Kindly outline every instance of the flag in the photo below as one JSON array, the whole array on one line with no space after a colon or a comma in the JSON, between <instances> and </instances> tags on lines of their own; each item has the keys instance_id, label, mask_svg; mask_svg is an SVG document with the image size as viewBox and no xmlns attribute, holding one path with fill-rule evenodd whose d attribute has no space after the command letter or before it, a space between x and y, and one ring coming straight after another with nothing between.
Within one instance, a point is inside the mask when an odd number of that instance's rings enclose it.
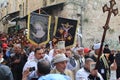
<instances>
[{"instance_id":1,"label":"flag","mask_svg":"<svg viewBox=\"0 0 120 80\"><path fill-rule=\"evenodd\" d=\"M78 20L68 19L66 18L56 17L55 28L54 36L55 36L52 41L54 42L52 43L55 43L62 40L65 41L65 47L68 47L74 45L76 39L76 35L78 23Z\"/></svg>"},{"instance_id":2,"label":"flag","mask_svg":"<svg viewBox=\"0 0 120 80\"><path fill-rule=\"evenodd\" d=\"M41 43L45 44L49 42L49 32L50 28L51 16L46 15L42 14L32 13L28 16L28 32L27 37L29 41L35 44L43 44Z\"/></svg>"}]
</instances>

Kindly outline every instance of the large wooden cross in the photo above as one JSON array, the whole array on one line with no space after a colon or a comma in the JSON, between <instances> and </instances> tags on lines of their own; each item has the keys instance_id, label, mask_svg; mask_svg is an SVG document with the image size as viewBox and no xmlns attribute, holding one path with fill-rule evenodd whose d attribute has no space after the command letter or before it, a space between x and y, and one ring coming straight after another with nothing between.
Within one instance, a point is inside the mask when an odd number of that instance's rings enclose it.
<instances>
[{"instance_id":1,"label":"large wooden cross","mask_svg":"<svg viewBox=\"0 0 120 80\"><path fill-rule=\"evenodd\" d=\"M110 7L108 7L106 3L103 7L103 12L109 11L108 12L108 14L106 22L104 26L103 25L104 30L101 42L101 44L99 52L97 61L95 69L96 67L96 70L98 65L99 67L99 59L102 54L102 49L105 38L107 30L109 29L109 24L112 12L113 13L115 17L118 13L118 8L114 9L113 8L116 3L115 0L110 0Z\"/></svg>"}]
</instances>

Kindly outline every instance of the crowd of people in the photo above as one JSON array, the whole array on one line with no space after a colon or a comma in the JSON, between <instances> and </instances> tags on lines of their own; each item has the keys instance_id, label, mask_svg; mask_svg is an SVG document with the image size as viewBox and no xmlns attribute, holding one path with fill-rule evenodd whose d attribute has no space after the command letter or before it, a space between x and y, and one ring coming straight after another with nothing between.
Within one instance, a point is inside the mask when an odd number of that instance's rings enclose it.
<instances>
[{"instance_id":1,"label":"crowd of people","mask_svg":"<svg viewBox=\"0 0 120 80\"><path fill-rule=\"evenodd\" d=\"M108 44L103 45L102 54L98 60L98 56L100 48L101 43L95 43L92 48L87 47L87 48L82 47L76 43L76 45L72 47L67 48L65 47L60 48L56 47L59 45L51 47L50 49L47 44L47 47L46 44L39 45L35 45L27 41L26 37L21 34L20 36L20 34L14 35L1 34L0 37L0 80L119 80L120 76L120 61L119 63L120 57L120 52L118 49L117 51L113 50L110 49ZM99 60L99 63L96 68L96 62L98 62ZM63 45L65 44L60 44Z\"/></svg>"}]
</instances>

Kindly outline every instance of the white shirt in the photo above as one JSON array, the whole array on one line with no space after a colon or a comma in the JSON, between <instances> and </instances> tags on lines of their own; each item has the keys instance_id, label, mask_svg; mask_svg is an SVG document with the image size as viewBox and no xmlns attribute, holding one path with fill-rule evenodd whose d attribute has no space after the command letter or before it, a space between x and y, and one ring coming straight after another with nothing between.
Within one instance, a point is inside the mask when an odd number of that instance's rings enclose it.
<instances>
[{"instance_id":1,"label":"white shirt","mask_svg":"<svg viewBox=\"0 0 120 80\"><path fill-rule=\"evenodd\" d=\"M29 55L27 60L31 60L35 58L34 53L34 51L32 51Z\"/></svg>"},{"instance_id":2,"label":"white shirt","mask_svg":"<svg viewBox=\"0 0 120 80\"><path fill-rule=\"evenodd\" d=\"M51 49L48 55L49 57L50 63L52 61L54 52L54 49Z\"/></svg>"},{"instance_id":3,"label":"white shirt","mask_svg":"<svg viewBox=\"0 0 120 80\"><path fill-rule=\"evenodd\" d=\"M88 80L88 75L89 77L90 72L85 71L85 69L84 68L80 68L82 69L78 70L75 76L76 80ZM102 75L101 77L100 73L98 73L98 78L99 76L100 80L103 80Z\"/></svg>"},{"instance_id":4,"label":"white shirt","mask_svg":"<svg viewBox=\"0 0 120 80\"><path fill-rule=\"evenodd\" d=\"M50 63L51 61L51 59L50 58L46 53L43 58L44 59L49 61Z\"/></svg>"},{"instance_id":5,"label":"white shirt","mask_svg":"<svg viewBox=\"0 0 120 80\"><path fill-rule=\"evenodd\" d=\"M110 79L111 80L117 80L116 75L116 70L111 70Z\"/></svg>"},{"instance_id":6,"label":"white shirt","mask_svg":"<svg viewBox=\"0 0 120 80\"><path fill-rule=\"evenodd\" d=\"M25 64L23 68L23 73L27 68L34 67L35 67L35 70L37 70L37 64L38 60L36 59L31 59L33 60L28 60Z\"/></svg>"}]
</instances>

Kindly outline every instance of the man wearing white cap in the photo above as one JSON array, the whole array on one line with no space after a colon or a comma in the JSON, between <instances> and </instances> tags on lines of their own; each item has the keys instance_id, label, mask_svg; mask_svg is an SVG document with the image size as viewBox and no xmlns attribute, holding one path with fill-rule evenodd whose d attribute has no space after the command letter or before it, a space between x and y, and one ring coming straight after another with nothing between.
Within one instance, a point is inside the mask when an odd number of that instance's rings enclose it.
<instances>
[{"instance_id":1,"label":"man wearing white cap","mask_svg":"<svg viewBox=\"0 0 120 80\"><path fill-rule=\"evenodd\" d=\"M94 49L96 54L98 55L101 43L96 43L95 45L94 43L93 49Z\"/></svg>"},{"instance_id":2,"label":"man wearing white cap","mask_svg":"<svg viewBox=\"0 0 120 80\"><path fill-rule=\"evenodd\" d=\"M72 80L74 80L74 76L72 72L72 71L66 69L68 59L65 55L64 53L60 53L60 54L55 55L52 61L53 65L54 64L55 67L52 71L51 69L51 73L56 73L65 75L69 76Z\"/></svg>"},{"instance_id":3,"label":"man wearing white cap","mask_svg":"<svg viewBox=\"0 0 120 80\"><path fill-rule=\"evenodd\" d=\"M91 58L95 61L97 61L97 59L100 47L101 43L97 43L95 44L94 44L92 48L93 48L94 52L93 53L90 57Z\"/></svg>"},{"instance_id":4,"label":"man wearing white cap","mask_svg":"<svg viewBox=\"0 0 120 80\"><path fill-rule=\"evenodd\" d=\"M108 61L109 61L106 56L107 55L103 54L100 56L99 62L99 66L97 66L98 71L102 76L104 80L109 80L110 78L110 65ZM98 55L99 53L101 43L96 43L98 44L94 44L93 49L94 47L95 54ZM101 52L103 53L103 48Z\"/></svg>"}]
</instances>

